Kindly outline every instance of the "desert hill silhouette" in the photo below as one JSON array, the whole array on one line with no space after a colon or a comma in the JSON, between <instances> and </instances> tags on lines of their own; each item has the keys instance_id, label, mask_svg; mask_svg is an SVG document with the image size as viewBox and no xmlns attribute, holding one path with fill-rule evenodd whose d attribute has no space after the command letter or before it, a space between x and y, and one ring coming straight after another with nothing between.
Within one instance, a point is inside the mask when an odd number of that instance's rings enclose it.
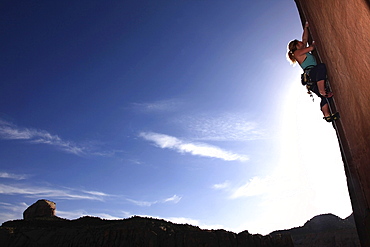
<instances>
[{"instance_id":1,"label":"desert hill silhouette","mask_svg":"<svg viewBox=\"0 0 370 247\"><path fill-rule=\"evenodd\" d=\"M70 246L68 247L121 246L184 247L208 246L213 247L258 247L329 246L360 246L354 221L353 216L343 219L331 214L317 216L310 220L304 226L286 230L276 231L264 236L259 234L251 234L246 230L239 233L235 233L221 229L214 230L200 229L199 227L187 224L176 224L162 219L134 216L130 218L118 220L105 220L97 217L87 216L72 220L61 218L55 215L56 204L48 200L39 200L25 210L24 219L4 222L0 228L0 241L2 247L25 246Z\"/></svg>"}]
</instances>

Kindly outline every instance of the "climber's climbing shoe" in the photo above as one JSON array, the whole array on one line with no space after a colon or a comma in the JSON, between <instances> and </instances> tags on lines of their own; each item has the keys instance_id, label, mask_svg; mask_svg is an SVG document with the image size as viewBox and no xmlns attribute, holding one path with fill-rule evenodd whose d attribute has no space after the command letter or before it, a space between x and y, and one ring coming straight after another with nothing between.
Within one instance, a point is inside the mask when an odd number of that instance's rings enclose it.
<instances>
[{"instance_id":1,"label":"climber's climbing shoe","mask_svg":"<svg viewBox=\"0 0 370 247\"><path fill-rule=\"evenodd\" d=\"M332 116L326 116L328 117L324 117L322 118L328 122L332 122L334 120L330 117Z\"/></svg>"},{"instance_id":2,"label":"climber's climbing shoe","mask_svg":"<svg viewBox=\"0 0 370 247\"><path fill-rule=\"evenodd\" d=\"M333 121L335 121L339 119L340 117L340 116L339 112L335 112L337 113L332 114Z\"/></svg>"},{"instance_id":3,"label":"climber's climbing shoe","mask_svg":"<svg viewBox=\"0 0 370 247\"><path fill-rule=\"evenodd\" d=\"M330 122L338 120L340 117L339 112L336 112L336 113L329 115L331 116L323 117L324 121L325 120L328 122Z\"/></svg>"}]
</instances>

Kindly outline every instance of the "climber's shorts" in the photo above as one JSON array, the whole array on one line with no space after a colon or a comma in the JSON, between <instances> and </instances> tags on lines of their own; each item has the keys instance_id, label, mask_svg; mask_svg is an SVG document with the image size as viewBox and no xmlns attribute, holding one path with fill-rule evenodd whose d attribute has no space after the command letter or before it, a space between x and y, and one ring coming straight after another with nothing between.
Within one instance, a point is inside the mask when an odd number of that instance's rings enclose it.
<instances>
[{"instance_id":1,"label":"climber's shorts","mask_svg":"<svg viewBox=\"0 0 370 247\"><path fill-rule=\"evenodd\" d=\"M310 79L312 82L316 82L322 80L326 80L327 74L326 65L324 63L320 63L314 67L309 71L309 75Z\"/></svg>"}]
</instances>

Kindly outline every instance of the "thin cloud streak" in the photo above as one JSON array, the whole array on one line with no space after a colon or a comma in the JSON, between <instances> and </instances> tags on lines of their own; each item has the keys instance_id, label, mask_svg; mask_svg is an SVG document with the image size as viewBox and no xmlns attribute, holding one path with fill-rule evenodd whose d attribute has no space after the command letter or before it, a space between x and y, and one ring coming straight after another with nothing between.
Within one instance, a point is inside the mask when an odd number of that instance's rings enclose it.
<instances>
[{"instance_id":1,"label":"thin cloud streak","mask_svg":"<svg viewBox=\"0 0 370 247\"><path fill-rule=\"evenodd\" d=\"M248 157L245 155L241 155L226 151L218 147L210 145L203 143L198 143L186 142L174 137L162 134L150 132L143 132L138 135L148 141L152 141L157 146L164 149L165 148L174 150L180 153L189 153L193 155L222 159L226 161L233 161L237 160L242 161L247 161Z\"/></svg>"},{"instance_id":2,"label":"thin cloud streak","mask_svg":"<svg viewBox=\"0 0 370 247\"><path fill-rule=\"evenodd\" d=\"M195 140L206 141L248 141L255 140L264 139L268 136L265 130L260 127L255 121L251 121L249 117L244 114L234 113L226 113L228 114L211 115L207 114L187 116L176 120L178 122L187 127L192 134L196 136Z\"/></svg>"},{"instance_id":3,"label":"thin cloud streak","mask_svg":"<svg viewBox=\"0 0 370 247\"><path fill-rule=\"evenodd\" d=\"M242 197L249 197L261 195L266 193L270 191L269 190L271 183L268 177L263 179L258 177L255 177L251 179L248 182L241 186L235 189L234 190L231 195L230 198L234 199Z\"/></svg>"},{"instance_id":4,"label":"thin cloud streak","mask_svg":"<svg viewBox=\"0 0 370 247\"><path fill-rule=\"evenodd\" d=\"M96 191L82 191L83 193L90 194L96 196L110 196L107 194L102 192Z\"/></svg>"},{"instance_id":5,"label":"thin cloud streak","mask_svg":"<svg viewBox=\"0 0 370 247\"><path fill-rule=\"evenodd\" d=\"M175 195L173 196L162 200L152 201L141 201L130 199L125 199L128 201L138 206L147 207L149 207L155 204L163 203L167 203L171 202L177 204L182 198L182 197Z\"/></svg>"},{"instance_id":6,"label":"thin cloud streak","mask_svg":"<svg viewBox=\"0 0 370 247\"><path fill-rule=\"evenodd\" d=\"M228 181L223 182L225 183L215 184L211 187L216 190L223 190L230 187L230 182Z\"/></svg>"},{"instance_id":7,"label":"thin cloud streak","mask_svg":"<svg viewBox=\"0 0 370 247\"><path fill-rule=\"evenodd\" d=\"M104 201L104 197L110 196L106 194L101 192L91 192L87 193L82 191L64 190L60 189L55 189L44 187L36 187L30 186L25 184L11 185L0 184L0 194L7 195L22 195L29 198L40 198L40 197L57 199L78 200L91 200Z\"/></svg>"},{"instance_id":8,"label":"thin cloud streak","mask_svg":"<svg viewBox=\"0 0 370 247\"><path fill-rule=\"evenodd\" d=\"M27 204L23 202L21 203L16 204L12 204L8 203L0 202L0 211L1 209L0 216L0 223L8 221L22 218L22 215L25 210L28 206Z\"/></svg>"},{"instance_id":9,"label":"thin cloud streak","mask_svg":"<svg viewBox=\"0 0 370 247\"><path fill-rule=\"evenodd\" d=\"M257 196L269 193L274 185L274 184L273 180L269 177L263 178L258 177L254 177L250 179L250 180L243 184L239 186L232 186L230 182L228 181L222 182L224 183L216 184L212 185L212 188L216 190L220 190L225 191L229 194L229 199L235 199L245 197L250 197Z\"/></svg>"},{"instance_id":10,"label":"thin cloud streak","mask_svg":"<svg viewBox=\"0 0 370 247\"><path fill-rule=\"evenodd\" d=\"M178 109L183 103L182 101L175 99L169 99L167 100L163 100L147 103L132 103L133 108L138 111L150 113L151 112L156 112L154 113L163 112L170 112L178 110Z\"/></svg>"},{"instance_id":11,"label":"thin cloud streak","mask_svg":"<svg viewBox=\"0 0 370 247\"><path fill-rule=\"evenodd\" d=\"M157 201L150 202L148 201L141 201L130 199L128 199L126 200L138 206L146 207L150 207L151 205L156 204L159 202Z\"/></svg>"},{"instance_id":12,"label":"thin cloud streak","mask_svg":"<svg viewBox=\"0 0 370 247\"><path fill-rule=\"evenodd\" d=\"M28 206L27 204L23 202L18 204L14 204L2 202L0 202L0 208L8 210L12 212L20 212L22 213Z\"/></svg>"},{"instance_id":13,"label":"thin cloud streak","mask_svg":"<svg viewBox=\"0 0 370 247\"><path fill-rule=\"evenodd\" d=\"M182 197L175 195L171 197L163 200L164 204L165 202L169 202L178 203L182 198Z\"/></svg>"},{"instance_id":14,"label":"thin cloud streak","mask_svg":"<svg viewBox=\"0 0 370 247\"><path fill-rule=\"evenodd\" d=\"M4 172L0 172L0 178L5 178L17 180L23 180L27 178L29 176L22 174L15 174Z\"/></svg>"},{"instance_id":15,"label":"thin cloud streak","mask_svg":"<svg viewBox=\"0 0 370 247\"><path fill-rule=\"evenodd\" d=\"M7 140L23 140L27 141L32 144L44 144L56 147L65 152L81 156L84 155L107 156L108 157L115 155L116 153L123 152L119 150L107 151L93 151L90 145L83 145L77 144L71 141L64 140L57 135L53 135L48 132L44 130L39 130L31 128L22 128L4 120L0 120L0 139Z\"/></svg>"},{"instance_id":16,"label":"thin cloud streak","mask_svg":"<svg viewBox=\"0 0 370 247\"><path fill-rule=\"evenodd\" d=\"M80 147L72 142L62 140L59 136L50 134L46 131L27 128L21 128L11 123L1 120L0 121L0 138L7 140L26 140L31 143L38 144L46 144L58 147L67 152L72 154L81 155L86 153L83 147Z\"/></svg>"}]
</instances>

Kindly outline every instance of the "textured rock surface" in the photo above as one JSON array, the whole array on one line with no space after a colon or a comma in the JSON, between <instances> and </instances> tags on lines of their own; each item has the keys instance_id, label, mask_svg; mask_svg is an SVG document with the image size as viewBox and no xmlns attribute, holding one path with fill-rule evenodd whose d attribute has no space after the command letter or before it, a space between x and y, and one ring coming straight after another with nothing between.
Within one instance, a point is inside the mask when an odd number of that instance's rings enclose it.
<instances>
[{"instance_id":1,"label":"textured rock surface","mask_svg":"<svg viewBox=\"0 0 370 247\"><path fill-rule=\"evenodd\" d=\"M370 29L370 0L353 0L349 1L337 0L295 0L303 23L309 21L312 38L316 41L318 54L321 61L327 64L329 81L335 95L333 107L339 110L342 118L338 123L338 132L351 200L359 236L363 246L370 246L370 126Z\"/></svg>"},{"instance_id":2,"label":"textured rock surface","mask_svg":"<svg viewBox=\"0 0 370 247\"><path fill-rule=\"evenodd\" d=\"M304 224L304 226L282 231L278 231L271 233L272 237L275 234L291 234L293 241L295 247L307 247L311 246L320 247L329 247L333 246L338 247L360 247L360 243L358 237L354 220L353 215L343 220L335 215L329 214L317 216L313 218Z\"/></svg>"},{"instance_id":3,"label":"textured rock surface","mask_svg":"<svg viewBox=\"0 0 370 247\"><path fill-rule=\"evenodd\" d=\"M33 204L26 209L23 214L23 218L26 220L28 220L41 217L51 217L55 216L56 205L54 202L46 200L39 200Z\"/></svg>"},{"instance_id":4,"label":"textured rock surface","mask_svg":"<svg viewBox=\"0 0 370 247\"><path fill-rule=\"evenodd\" d=\"M254 235L250 234L246 231L237 234L223 230L202 230L195 226L175 224L162 220L147 218L135 217L123 220L103 220L93 217L85 217L75 220L66 220L55 217L30 220L20 220L5 222L0 228L0 238L1 246L6 247L21 246L36 246L40 247L47 246L59 247L66 246L71 247L75 246L82 247L106 246L145 247L222 247L273 247L292 247L293 245L290 235L280 235L269 236Z\"/></svg>"}]
</instances>

